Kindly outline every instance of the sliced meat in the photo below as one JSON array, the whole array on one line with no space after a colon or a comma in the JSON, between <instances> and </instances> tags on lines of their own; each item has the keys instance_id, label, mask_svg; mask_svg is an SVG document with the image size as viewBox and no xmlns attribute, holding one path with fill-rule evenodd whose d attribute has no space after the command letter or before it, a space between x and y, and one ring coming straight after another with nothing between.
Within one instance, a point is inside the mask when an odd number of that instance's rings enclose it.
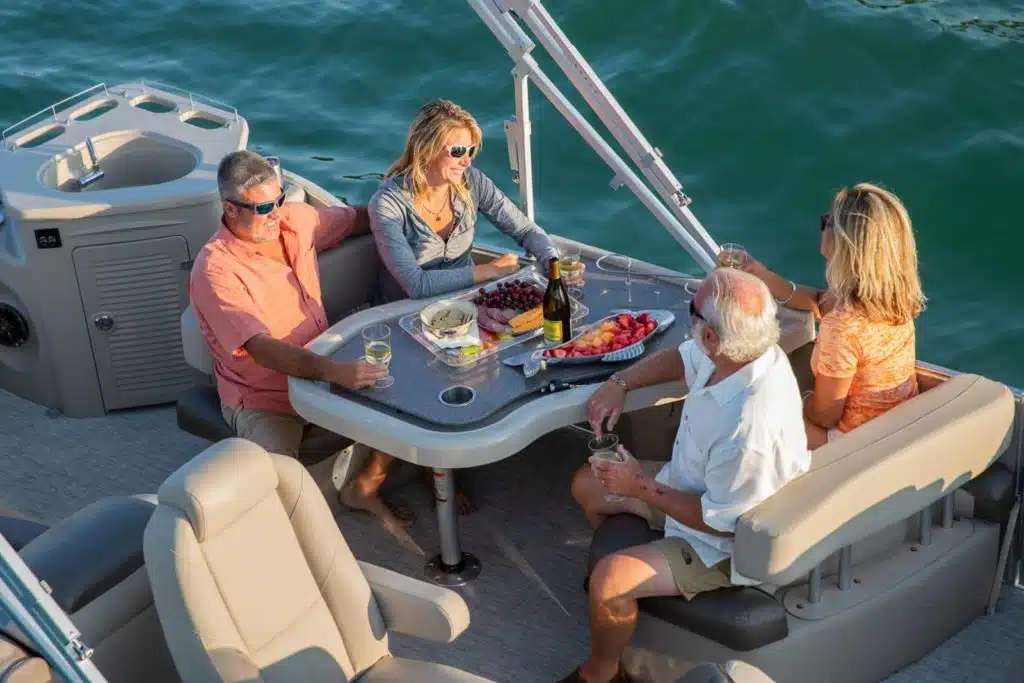
<instances>
[{"instance_id":1,"label":"sliced meat","mask_svg":"<svg viewBox=\"0 0 1024 683\"><path fill-rule=\"evenodd\" d=\"M511 327L493 318L491 311L502 310L485 307L478 307L478 313L477 322L479 326L489 331L497 334L506 333L511 333Z\"/></svg>"}]
</instances>

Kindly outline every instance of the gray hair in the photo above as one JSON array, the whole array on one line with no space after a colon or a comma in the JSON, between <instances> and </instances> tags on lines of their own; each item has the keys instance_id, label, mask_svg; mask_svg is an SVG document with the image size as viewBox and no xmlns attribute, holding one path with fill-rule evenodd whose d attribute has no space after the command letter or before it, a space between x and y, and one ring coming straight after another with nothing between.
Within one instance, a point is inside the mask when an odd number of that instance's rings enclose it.
<instances>
[{"instance_id":1,"label":"gray hair","mask_svg":"<svg viewBox=\"0 0 1024 683\"><path fill-rule=\"evenodd\" d=\"M739 363L749 362L758 358L779 341L780 329L776 316L777 306L766 285L758 278L742 271L722 268L715 270L710 277L715 289L704 301L701 312L707 322L719 336L719 353L729 360ZM757 300L759 312L749 313L752 298Z\"/></svg>"},{"instance_id":2,"label":"gray hair","mask_svg":"<svg viewBox=\"0 0 1024 683\"><path fill-rule=\"evenodd\" d=\"M238 201L242 199L242 192L250 188L259 186L276 179L276 172L270 162L257 153L247 150L239 150L227 154L220 162L217 173L218 189L222 200L234 200Z\"/></svg>"}]
</instances>

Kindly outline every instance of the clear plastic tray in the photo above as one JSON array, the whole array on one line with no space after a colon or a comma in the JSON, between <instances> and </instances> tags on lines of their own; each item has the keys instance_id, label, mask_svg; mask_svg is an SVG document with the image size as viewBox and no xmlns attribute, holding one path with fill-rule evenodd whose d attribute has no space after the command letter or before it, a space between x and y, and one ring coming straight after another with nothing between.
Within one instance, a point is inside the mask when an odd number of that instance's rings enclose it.
<instances>
[{"instance_id":1,"label":"clear plastic tray","mask_svg":"<svg viewBox=\"0 0 1024 683\"><path fill-rule=\"evenodd\" d=\"M413 338L442 362L452 367L463 368L499 353L504 350L531 340L543 334L543 329L539 328L517 335L496 335L480 329L484 345L454 349L441 348L423 332L420 319L420 311L401 317L398 325ZM549 280L534 271L516 273L508 277L490 283L484 287L486 292L494 291L499 283L512 281L516 279L537 285L542 289L546 289ZM583 319L590 313L589 308L570 295L571 318L574 323ZM471 300L479 295L478 288L454 298L460 300Z\"/></svg>"}]
</instances>

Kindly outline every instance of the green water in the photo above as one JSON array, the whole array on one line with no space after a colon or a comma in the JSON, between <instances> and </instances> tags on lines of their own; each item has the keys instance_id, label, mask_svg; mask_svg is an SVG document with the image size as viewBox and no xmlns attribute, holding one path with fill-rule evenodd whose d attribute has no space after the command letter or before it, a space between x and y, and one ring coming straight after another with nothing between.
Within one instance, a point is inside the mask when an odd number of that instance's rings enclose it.
<instances>
[{"instance_id":1,"label":"green water","mask_svg":"<svg viewBox=\"0 0 1024 683\"><path fill-rule=\"evenodd\" d=\"M902 196L914 218L929 308L918 324L920 358L965 371L979 372L1024 388L1024 301L1022 210L1024 195L1024 10L1018 0L793 1L547 0L545 4L682 181L698 216L716 240L738 242L785 275L814 284L822 281L817 219L836 188L862 180L884 183ZM228 0L75 0L56 6L34 0L0 1L0 121L10 123L96 82L147 78L203 93L235 104L252 125L251 147L281 156L284 164L352 201L366 200L375 182L345 177L383 170L400 150L409 120L422 101L443 95L476 114L487 137L478 165L512 193L502 122L512 114L511 62L464 0L330 0L312 1ZM611 173L537 92L533 95L535 185L538 221L549 230L686 271L691 261L627 190L610 191ZM542 60L564 91L571 91L548 59Z\"/></svg>"}]
</instances>

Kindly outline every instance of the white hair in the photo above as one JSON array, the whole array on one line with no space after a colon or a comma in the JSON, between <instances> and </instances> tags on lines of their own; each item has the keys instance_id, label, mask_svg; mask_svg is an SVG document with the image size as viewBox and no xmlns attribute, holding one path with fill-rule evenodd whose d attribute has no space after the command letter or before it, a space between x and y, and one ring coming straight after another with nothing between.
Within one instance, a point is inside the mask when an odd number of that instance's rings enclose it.
<instances>
[{"instance_id":1,"label":"white hair","mask_svg":"<svg viewBox=\"0 0 1024 683\"><path fill-rule=\"evenodd\" d=\"M705 298L700 313L719 337L718 353L733 362L743 363L755 360L779 342L780 328L776 317L777 305L766 285L759 279L742 271L730 269L716 269L710 277L715 289ZM749 313L749 295L756 292L760 310L755 314Z\"/></svg>"}]
</instances>

